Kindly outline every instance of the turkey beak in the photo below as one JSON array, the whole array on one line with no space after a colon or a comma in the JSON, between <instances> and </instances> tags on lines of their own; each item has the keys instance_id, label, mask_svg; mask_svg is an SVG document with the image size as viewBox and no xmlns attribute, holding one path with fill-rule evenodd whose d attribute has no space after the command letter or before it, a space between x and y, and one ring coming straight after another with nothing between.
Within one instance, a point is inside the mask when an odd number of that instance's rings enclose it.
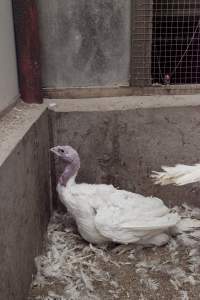
<instances>
[{"instance_id":1,"label":"turkey beak","mask_svg":"<svg viewBox=\"0 0 200 300\"><path fill-rule=\"evenodd\" d=\"M58 147L52 147L51 149L50 147L50 152L55 153L53 154L59 155L58 151Z\"/></svg>"}]
</instances>

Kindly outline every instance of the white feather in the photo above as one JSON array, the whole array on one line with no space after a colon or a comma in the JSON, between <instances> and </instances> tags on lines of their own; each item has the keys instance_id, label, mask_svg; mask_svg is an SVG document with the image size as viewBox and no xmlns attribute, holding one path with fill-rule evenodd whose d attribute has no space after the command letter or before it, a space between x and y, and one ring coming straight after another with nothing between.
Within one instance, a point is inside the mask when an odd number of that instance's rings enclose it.
<instances>
[{"instance_id":1,"label":"white feather","mask_svg":"<svg viewBox=\"0 0 200 300\"><path fill-rule=\"evenodd\" d=\"M156 280L149 278L141 278L140 281L140 283L144 285L146 288L154 291L158 290L159 286L159 284Z\"/></svg>"},{"instance_id":2,"label":"white feather","mask_svg":"<svg viewBox=\"0 0 200 300\"><path fill-rule=\"evenodd\" d=\"M171 232L176 235L180 233L193 231L194 229L196 230L200 228L200 220L193 219L189 218L182 218L176 225L176 226L171 229Z\"/></svg>"},{"instance_id":3,"label":"white feather","mask_svg":"<svg viewBox=\"0 0 200 300\"><path fill-rule=\"evenodd\" d=\"M180 292L180 300L189 300L188 292L183 290L181 291Z\"/></svg>"}]
</instances>

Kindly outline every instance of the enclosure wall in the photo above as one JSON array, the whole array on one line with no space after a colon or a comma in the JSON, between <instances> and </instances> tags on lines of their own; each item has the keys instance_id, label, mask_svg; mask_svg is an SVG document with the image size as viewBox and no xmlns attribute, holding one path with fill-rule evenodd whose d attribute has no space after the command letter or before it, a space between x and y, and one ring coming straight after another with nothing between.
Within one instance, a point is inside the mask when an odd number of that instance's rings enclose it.
<instances>
[{"instance_id":1,"label":"enclosure wall","mask_svg":"<svg viewBox=\"0 0 200 300\"><path fill-rule=\"evenodd\" d=\"M172 206L186 202L193 204L199 205L200 192L199 185L190 185L180 188L172 186L166 187L162 187L153 185L150 175L153 170L160 170L161 165L173 165L177 163L183 163L190 164L199 162L200 143L199 140L200 130L199 121L200 117L199 96L159 96L155 97L134 97L108 98L85 100L57 100L57 106L51 114L53 123L54 144L69 144L76 148L80 154L81 158L81 166L80 173L78 177L78 182L99 183L104 183L113 184L118 187L146 195L155 195L161 197L164 201ZM64 166L56 164L57 177L63 167Z\"/></svg>"},{"instance_id":2,"label":"enclosure wall","mask_svg":"<svg viewBox=\"0 0 200 300\"><path fill-rule=\"evenodd\" d=\"M0 0L0 35L1 39L0 52L0 112L5 109L15 101L19 94L18 89L17 73L16 62L15 48L14 35L13 24L12 9L12 5L11 0Z\"/></svg>"},{"instance_id":3,"label":"enclosure wall","mask_svg":"<svg viewBox=\"0 0 200 300\"><path fill-rule=\"evenodd\" d=\"M30 107L20 104L0 121L0 138L1 142L0 149L0 246L1 267L0 278L0 299L11 300L27 300L28 292L34 271L34 257L41 253L44 235L49 217L50 206L49 185L49 161L48 114L44 111L44 107Z\"/></svg>"}]
</instances>

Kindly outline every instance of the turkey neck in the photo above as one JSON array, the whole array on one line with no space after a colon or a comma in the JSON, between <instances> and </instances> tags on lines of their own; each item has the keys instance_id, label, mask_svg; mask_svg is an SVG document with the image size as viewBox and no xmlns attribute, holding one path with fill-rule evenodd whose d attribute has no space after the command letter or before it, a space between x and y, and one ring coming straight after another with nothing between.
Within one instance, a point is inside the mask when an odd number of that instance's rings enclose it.
<instances>
[{"instance_id":1,"label":"turkey neck","mask_svg":"<svg viewBox=\"0 0 200 300\"><path fill-rule=\"evenodd\" d=\"M76 159L75 159L71 162L67 164L64 170L64 171L59 179L59 183L63 186L66 187L70 180L71 179L75 179L76 175L77 174L80 167L80 160L78 156Z\"/></svg>"}]
</instances>

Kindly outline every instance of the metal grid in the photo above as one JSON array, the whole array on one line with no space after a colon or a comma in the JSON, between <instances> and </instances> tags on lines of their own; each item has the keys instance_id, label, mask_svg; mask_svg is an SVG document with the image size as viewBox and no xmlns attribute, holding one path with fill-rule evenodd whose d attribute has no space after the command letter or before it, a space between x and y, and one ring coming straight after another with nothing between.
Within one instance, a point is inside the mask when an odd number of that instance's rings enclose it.
<instances>
[{"instance_id":1,"label":"metal grid","mask_svg":"<svg viewBox=\"0 0 200 300\"><path fill-rule=\"evenodd\" d=\"M132 85L139 86L162 85L175 85L200 84L200 0L136 0L133 8L134 16L133 28L132 55Z\"/></svg>"}]
</instances>

